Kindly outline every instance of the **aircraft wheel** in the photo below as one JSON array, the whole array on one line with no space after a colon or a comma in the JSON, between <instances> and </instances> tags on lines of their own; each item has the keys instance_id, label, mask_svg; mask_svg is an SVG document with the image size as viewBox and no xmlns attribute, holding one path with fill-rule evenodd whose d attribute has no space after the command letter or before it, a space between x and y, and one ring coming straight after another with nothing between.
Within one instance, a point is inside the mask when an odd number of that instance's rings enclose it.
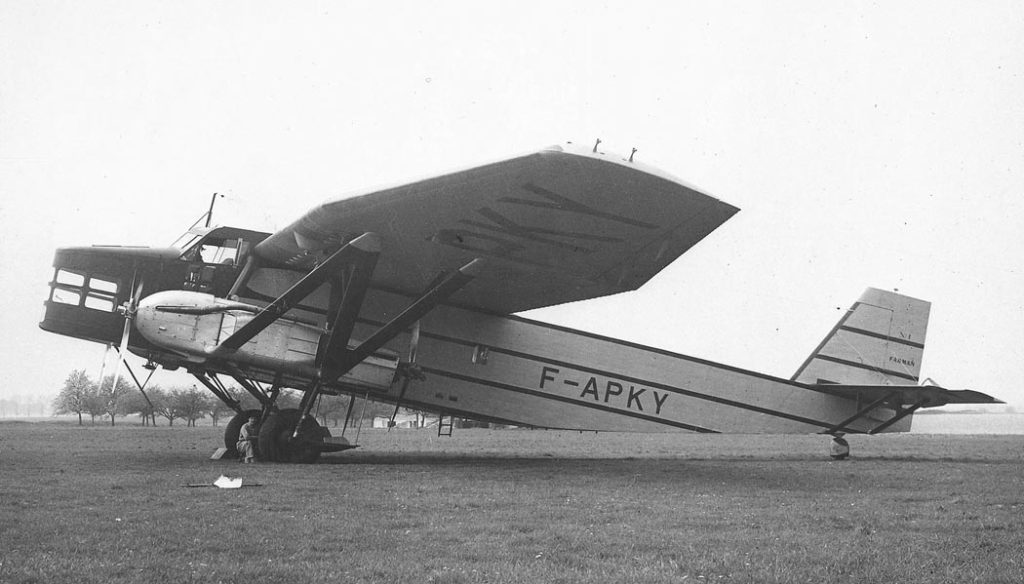
<instances>
[{"instance_id":1,"label":"aircraft wheel","mask_svg":"<svg viewBox=\"0 0 1024 584\"><path fill-rule=\"evenodd\" d=\"M224 436L224 444L227 451L224 457L238 458L239 454L236 448L237 443L240 433L241 428L248 420L251 415L260 416L260 411L254 409L247 410L240 414L233 416L226 426Z\"/></svg>"},{"instance_id":2,"label":"aircraft wheel","mask_svg":"<svg viewBox=\"0 0 1024 584\"><path fill-rule=\"evenodd\" d=\"M315 444L324 440L323 428L314 420L309 417L301 423L299 437L292 439L292 433L301 413L296 409L285 409L271 414L261 427L258 442L261 455L264 460L273 462L312 463L319 457L321 451Z\"/></svg>"}]
</instances>

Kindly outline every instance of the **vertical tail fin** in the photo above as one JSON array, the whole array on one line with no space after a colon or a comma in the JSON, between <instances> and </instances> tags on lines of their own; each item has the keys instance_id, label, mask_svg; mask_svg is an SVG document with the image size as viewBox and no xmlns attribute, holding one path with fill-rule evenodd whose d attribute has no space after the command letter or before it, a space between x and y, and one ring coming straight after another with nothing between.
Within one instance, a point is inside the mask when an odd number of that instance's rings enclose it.
<instances>
[{"instance_id":1,"label":"vertical tail fin","mask_svg":"<svg viewBox=\"0 0 1024 584\"><path fill-rule=\"evenodd\" d=\"M869 287L792 377L795 381L811 384L827 383L857 385L905 385L918 383L930 308L929 302Z\"/></svg>"}]
</instances>

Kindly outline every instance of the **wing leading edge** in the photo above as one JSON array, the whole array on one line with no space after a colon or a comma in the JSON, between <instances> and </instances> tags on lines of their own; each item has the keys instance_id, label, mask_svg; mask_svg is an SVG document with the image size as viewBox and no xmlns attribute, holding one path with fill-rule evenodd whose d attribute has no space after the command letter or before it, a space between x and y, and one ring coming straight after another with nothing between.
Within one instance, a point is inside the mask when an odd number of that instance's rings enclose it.
<instances>
[{"instance_id":1,"label":"wing leading edge","mask_svg":"<svg viewBox=\"0 0 1024 584\"><path fill-rule=\"evenodd\" d=\"M636 289L735 214L739 210L657 170L610 155L555 148L322 204L260 243L255 251L264 262L305 271L345 242L369 231L380 235L383 248L371 285L406 294L420 294L441 271L453 271L474 258L484 259L487 265L475 282L452 297L457 304L498 313L510 313Z\"/></svg>"}]
</instances>

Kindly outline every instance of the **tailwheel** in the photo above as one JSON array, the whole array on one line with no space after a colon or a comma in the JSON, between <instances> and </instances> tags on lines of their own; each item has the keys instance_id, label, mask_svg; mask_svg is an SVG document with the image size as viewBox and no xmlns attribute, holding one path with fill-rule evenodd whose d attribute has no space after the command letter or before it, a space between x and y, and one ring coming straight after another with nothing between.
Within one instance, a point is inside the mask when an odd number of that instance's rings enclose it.
<instances>
[{"instance_id":1,"label":"tailwheel","mask_svg":"<svg viewBox=\"0 0 1024 584\"><path fill-rule=\"evenodd\" d=\"M260 410L252 409L233 416L226 426L224 436L224 444L227 451L224 455L225 458L238 458L239 455L236 447L242 426L249 420L250 416L260 416Z\"/></svg>"},{"instance_id":2,"label":"tailwheel","mask_svg":"<svg viewBox=\"0 0 1024 584\"><path fill-rule=\"evenodd\" d=\"M260 428L258 446L262 460L273 462L308 463L315 462L321 453L325 435L329 436L329 432L310 417L301 421L298 437L293 438L292 434L301 415L298 409L287 409L271 413Z\"/></svg>"}]
</instances>

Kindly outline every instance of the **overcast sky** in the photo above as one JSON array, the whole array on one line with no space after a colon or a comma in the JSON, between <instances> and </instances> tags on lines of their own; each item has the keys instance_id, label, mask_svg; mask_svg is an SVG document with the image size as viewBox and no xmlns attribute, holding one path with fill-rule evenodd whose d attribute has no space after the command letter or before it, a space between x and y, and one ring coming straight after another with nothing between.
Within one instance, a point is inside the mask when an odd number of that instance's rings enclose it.
<instances>
[{"instance_id":1,"label":"overcast sky","mask_svg":"<svg viewBox=\"0 0 1024 584\"><path fill-rule=\"evenodd\" d=\"M215 223L272 231L286 225L314 205L358 189L418 177L571 141L622 152L669 172L743 210L638 292L534 312L528 316L788 378L867 285L933 301L922 374L948 387L977 389L1024 407L1024 5L1019 2L755 3L517 2L498 9L478 3L0 2L0 236L4 241L0 351L5 394L54 394L72 368L98 373L103 346L43 333L38 327L55 247L93 244L168 245L204 211L213 191L225 194L215 212ZM164 373L154 379L164 385L192 382Z\"/></svg>"}]
</instances>

